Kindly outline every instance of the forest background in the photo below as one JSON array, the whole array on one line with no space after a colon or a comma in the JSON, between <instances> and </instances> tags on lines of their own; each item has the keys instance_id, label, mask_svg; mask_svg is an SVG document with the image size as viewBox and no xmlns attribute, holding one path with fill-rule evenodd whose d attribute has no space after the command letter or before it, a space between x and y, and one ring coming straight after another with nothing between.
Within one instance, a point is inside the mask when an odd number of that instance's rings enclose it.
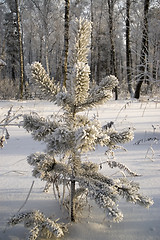
<instances>
[{"instance_id":1,"label":"forest background","mask_svg":"<svg viewBox=\"0 0 160 240\"><path fill-rule=\"evenodd\" d=\"M95 81L98 84L103 77L110 74L115 75L119 81L119 85L115 92L115 98L121 98L132 97L139 98L140 94L153 96L158 94L160 87L159 81L160 73L159 60L160 62L160 4L159 0L145 0L141 1L131 0L122 1L118 0L57 0L53 1L49 0L26 0L22 1L14 0L0 0L0 57L1 61L0 66L0 99L31 97L28 93L30 84L27 78L25 67L35 61L40 61L47 71L50 77L54 76L56 82L62 83L64 79L65 63L65 59L67 56L68 44L72 44L71 38L71 31L75 18L83 17L92 21L91 46L89 57L89 63L91 70L91 83ZM32 96L36 94L32 92Z\"/></svg>"}]
</instances>

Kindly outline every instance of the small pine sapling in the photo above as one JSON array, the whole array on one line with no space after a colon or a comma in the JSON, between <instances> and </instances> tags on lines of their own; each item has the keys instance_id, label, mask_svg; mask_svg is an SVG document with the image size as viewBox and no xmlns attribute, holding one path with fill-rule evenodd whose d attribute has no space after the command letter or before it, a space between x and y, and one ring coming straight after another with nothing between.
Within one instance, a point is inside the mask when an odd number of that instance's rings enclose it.
<instances>
[{"instance_id":1,"label":"small pine sapling","mask_svg":"<svg viewBox=\"0 0 160 240\"><path fill-rule=\"evenodd\" d=\"M94 150L99 145L107 147L107 152L112 152L116 146L132 140L134 132L130 129L119 133L112 128L113 122L104 126L95 118L91 119L87 116L79 113L85 110L104 103L111 98L113 89L117 86L118 82L117 78L111 75L106 77L97 85L90 86L90 70L87 59L90 43L91 23L86 20L80 20L76 22L76 34L74 51L70 51L72 55L68 69L66 87L61 90L50 78L40 63L36 62L31 65L30 79L38 87L42 94L43 98L55 103L63 109L63 114L56 114L46 118L42 117L35 113L28 115L24 115L23 127L29 132L31 132L34 140L43 141L46 143L46 152L42 153L35 153L28 156L28 163L33 166L33 176L37 177L47 182L45 192L52 183L57 191L59 198L61 193L59 185L63 184L64 190L62 194L63 202L69 211L71 221L75 221L78 211L85 202L85 197L95 200L99 207L104 209L108 217L117 222L122 221L123 215L118 206L118 200L121 196L128 201L148 207L153 203L151 199L140 194L138 184L124 176L120 178L111 178L100 173L100 165L92 162L84 161L83 154ZM112 168L117 167L133 176L137 175L131 171L124 165L107 159L108 166ZM44 217L38 212L38 223L39 229L43 228L44 221ZM35 211L22 216L27 216L35 218ZM69 195L66 196L65 191L67 186ZM42 225L39 221L42 217ZM17 220L13 219L14 225Z\"/></svg>"}]
</instances>

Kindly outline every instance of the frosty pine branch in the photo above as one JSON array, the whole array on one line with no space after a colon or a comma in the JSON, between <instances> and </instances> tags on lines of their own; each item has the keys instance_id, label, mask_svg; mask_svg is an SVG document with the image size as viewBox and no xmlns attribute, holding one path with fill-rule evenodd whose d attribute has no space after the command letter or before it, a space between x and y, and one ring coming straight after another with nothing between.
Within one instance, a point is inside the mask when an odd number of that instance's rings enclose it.
<instances>
[{"instance_id":1,"label":"frosty pine branch","mask_svg":"<svg viewBox=\"0 0 160 240\"><path fill-rule=\"evenodd\" d=\"M34 83L40 91L42 91L44 96L46 96L47 100L54 101L55 97L55 96L59 90L59 88L58 86L54 84L54 80L53 79L51 80L45 70L42 66L41 63L35 62L34 65L31 65L31 75L29 74L31 77L31 81L34 82Z\"/></svg>"},{"instance_id":2,"label":"frosty pine branch","mask_svg":"<svg viewBox=\"0 0 160 240\"><path fill-rule=\"evenodd\" d=\"M57 238L64 236L65 228L63 225L59 224L54 221L50 219L45 217L41 212L37 211L31 211L29 212L25 212L15 215L9 220L8 224L13 226L19 223L24 222L24 226L31 229L27 238L27 240L32 240L36 239L44 234L48 238L56 237Z\"/></svg>"},{"instance_id":3,"label":"frosty pine branch","mask_svg":"<svg viewBox=\"0 0 160 240\"><path fill-rule=\"evenodd\" d=\"M106 102L112 95L112 90L118 83L117 77L111 75L104 78L99 85L95 85L89 88L89 79L90 69L87 60L87 55L89 51L90 36L91 30L91 23L85 20L81 20L75 24L77 25L75 39L74 51L69 51L74 54L70 61L70 70L67 75L67 81L66 88L61 91L49 77L46 73L41 64L36 62L31 65L31 80L34 81L41 91L43 97L63 108L64 112L62 115L51 115L53 117L43 118L34 113L24 116L23 127L30 132L35 140L46 142L46 149L44 153L34 153L28 156L28 162L33 168L33 176L41 179L47 182L46 190L51 183L56 187L58 198L62 195L63 201L69 211L71 221L75 221L78 214L77 199L88 197L94 199L98 206L104 209L108 217L114 221L121 222L124 216L118 207L118 202L121 196L128 201L148 207L154 203L150 198L144 196L139 193L139 185L125 177L114 179L104 175L99 172L99 164L84 161L82 153L95 150L98 145L104 146L105 150L104 155L107 150L112 151L117 147L117 144L123 144L133 139L133 133L132 129L118 133L115 129L102 126L98 119L89 119L87 115L77 114L80 112ZM59 231L58 236L63 236L61 230L55 230L58 226L52 228L52 224L40 213L35 218L35 212L29 214L33 219L28 223L33 226L31 235L37 236L42 229L48 229L53 233ZM107 163L110 168L119 167L133 176L137 175L123 164L112 161ZM27 218L29 213L14 218L10 221L16 224L21 219ZM59 185L64 184L63 193L60 192ZM81 201L81 208L82 208L85 201ZM66 186L70 188L66 192Z\"/></svg>"}]
</instances>

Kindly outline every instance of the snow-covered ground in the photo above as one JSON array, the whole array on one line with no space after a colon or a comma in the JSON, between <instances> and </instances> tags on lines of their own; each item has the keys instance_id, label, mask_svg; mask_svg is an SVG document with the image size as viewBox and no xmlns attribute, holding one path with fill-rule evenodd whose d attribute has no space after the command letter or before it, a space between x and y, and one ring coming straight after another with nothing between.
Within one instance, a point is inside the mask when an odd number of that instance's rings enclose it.
<instances>
[{"instance_id":1,"label":"snow-covered ground","mask_svg":"<svg viewBox=\"0 0 160 240\"><path fill-rule=\"evenodd\" d=\"M125 163L131 170L143 175L134 179L140 183L142 193L151 197L154 201L154 205L148 209L128 203L121 199L119 208L123 210L124 216L123 222L119 223L112 223L107 220L102 210L97 208L91 200L90 205L90 211L86 209L83 216L78 223L74 223L69 227L69 231L64 238L66 240L160 240L160 103L153 101L134 101L126 100L124 101L110 101L106 104L89 112L91 116L96 115L101 121L104 124L112 120L119 131L129 127L135 128L135 137L133 141L123 146L128 150L126 152L122 149L116 150L116 157L117 161ZM12 126L8 126L10 137L4 147L0 151L0 240L24 240L28 230L21 225L12 228L6 226L8 218L16 213L22 206L22 210L28 210L39 209L48 216L61 217L65 218L64 213L60 208L56 201L52 192L44 193L43 190L45 183L32 177L32 169L26 161L26 157L32 153L39 151L43 151L45 147L42 143L33 141L30 134L25 131L22 127ZM49 115L58 110L53 104L45 101L33 100L35 101L0 101L0 122L13 104L13 111L19 109L19 113L24 113L32 111L36 111L43 116ZM99 147L96 151L85 155L84 157L100 163L106 160L105 149ZM118 176L121 174L117 169L113 171L107 165L103 165L102 171L107 175L112 175ZM26 204L25 201L34 180L34 184Z\"/></svg>"}]
</instances>

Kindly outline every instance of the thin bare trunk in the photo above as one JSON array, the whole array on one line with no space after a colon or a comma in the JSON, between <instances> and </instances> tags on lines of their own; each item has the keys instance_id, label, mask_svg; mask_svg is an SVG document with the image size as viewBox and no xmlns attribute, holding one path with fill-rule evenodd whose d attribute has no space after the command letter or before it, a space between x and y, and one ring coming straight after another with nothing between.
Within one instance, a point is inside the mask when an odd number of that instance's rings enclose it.
<instances>
[{"instance_id":1,"label":"thin bare trunk","mask_svg":"<svg viewBox=\"0 0 160 240\"><path fill-rule=\"evenodd\" d=\"M130 40L130 4L131 4L130 0L126 0L126 66L127 76L128 90L130 94L131 98L132 97L134 96L132 84L131 75L131 57Z\"/></svg>"},{"instance_id":2,"label":"thin bare trunk","mask_svg":"<svg viewBox=\"0 0 160 240\"><path fill-rule=\"evenodd\" d=\"M45 38L45 55L46 69L48 74L50 74L49 59L49 37L48 22L47 20L49 11L50 1L51 0L47 1L49 0L44 0L43 7L44 14L43 15L44 32Z\"/></svg>"},{"instance_id":3,"label":"thin bare trunk","mask_svg":"<svg viewBox=\"0 0 160 240\"><path fill-rule=\"evenodd\" d=\"M90 79L92 83L93 81L93 72L94 74L93 65L93 29L92 27L91 36L91 72ZM91 0L91 19L92 25L94 20L93 15L93 0Z\"/></svg>"},{"instance_id":4,"label":"thin bare trunk","mask_svg":"<svg viewBox=\"0 0 160 240\"><path fill-rule=\"evenodd\" d=\"M141 75L139 80L136 86L135 94L134 97L138 99L139 99L140 95L140 92L143 81L145 80L146 70L148 71L148 15L150 0L145 0L144 5L144 21L143 26L142 41L141 52L140 61L140 65L139 70ZM147 82L149 83L148 80Z\"/></svg>"},{"instance_id":5,"label":"thin bare trunk","mask_svg":"<svg viewBox=\"0 0 160 240\"><path fill-rule=\"evenodd\" d=\"M75 191L75 181L73 178L71 181L71 221L74 222L75 220L75 205L74 201Z\"/></svg>"},{"instance_id":6,"label":"thin bare trunk","mask_svg":"<svg viewBox=\"0 0 160 240\"><path fill-rule=\"evenodd\" d=\"M67 67L68 61L68 57L69 41L69 18L70 4L70 0L65 0L65 15L64 32L64 45L63 56L64 62L62 68L63 84L62 84L65 88L66 86L67 75L67 71L68 65Z\"/></svg>"},{"instance_id":7,"label":"thin bare trunk","mask_svg":"<svg viewBox=\"0 0 160 240\"><path fill-rule=\"evenodd\" d=\"M38 53L39 57L38 55L39 59L39 62L42 63L42 55L43 41L43 35L40 35L40 40L39 38L40 43L39 46L40 44L39 49L39 55Z\"/></svg>"},{"instance_id":8,"label":"thin bare trunk","mask_svg":"<svg viewBox=\"0 0 160 240\"><path fill-rule=\"evenodd\" d=\"M103 5L103 0L101 4L101 9L99 21L98 31L97 44L98 48L97 46L97 74L96 74L97 76L96 81L98 85L100 81L100 72L101 68L100 70L101 63L100 60L101 62L101 55L100 46L101 48L100 44L101 36L100 38L101 34L101 27L102 21Z\"/></svg>"},{"instance_id":9,"label":"thin bare trunk","mask_svg":"<svg viewBox=\"0 0 160 240\"><path fill-rule=\"evenodd\" d=\"M113 19L114 7L115 1L111 0L108 0L108 5L109 21L109 29L110 45L110 74L117 76L116 65L115 48L114 38L113 29ZM115 100L119 99L118 98L118 94L117 87L114 89L115 93Z\"/></svg>"},{"instance_id":10,"label":"thin bare trunk","mask_svg":"<svg viewBox=\"0 0 160 240\"><path fill-rule=\"evenodd\" d=\"M48 55L49 51L48 50L49 46L48 48L48 32L46 27L45 34L45 55L46 69L48 74L50 74L49 62Z\"/></svg>"},{"instance_id":11,"label":"thin bare trunk","mask_svg":"<svg viewBox=\"0 0 160 240\"><path fill-rule=\"evenodd\" d=\"M23 92L24 76L24 69L23 54L23 47L22 40L21 27L20 14L19 9L18 0L15 0L16 11L17 19L17 27L18 33L19 49L19 53L20 69L20 97L22 100L23 96Z\"/></svg>"}]
</instances>

